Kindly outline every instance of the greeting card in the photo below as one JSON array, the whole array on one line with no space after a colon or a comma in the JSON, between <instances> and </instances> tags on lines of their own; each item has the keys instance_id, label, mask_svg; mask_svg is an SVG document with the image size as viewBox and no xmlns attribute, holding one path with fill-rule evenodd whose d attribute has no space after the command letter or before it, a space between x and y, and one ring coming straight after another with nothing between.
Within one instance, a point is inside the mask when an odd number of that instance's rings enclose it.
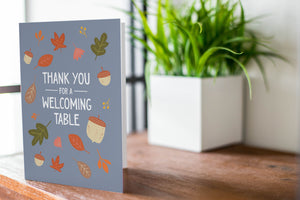
<instances>
[{"instance_id":1,"label":"greeting card","mask_svg":"<svg viewBox=\"0 0 300 200\"><path fill-rule=\"evenodd\" d=\"M26 180L32 180L92 188L119 192L123 192L123 164L125 160L124 140L125 128L125 115L124 100L125 74L122 66L124 58L122 52L122 30L119 18L109 20L94 20L32 23L20 23L21 90L22 105L25 176Z\"/></svg>"}]
</instances>

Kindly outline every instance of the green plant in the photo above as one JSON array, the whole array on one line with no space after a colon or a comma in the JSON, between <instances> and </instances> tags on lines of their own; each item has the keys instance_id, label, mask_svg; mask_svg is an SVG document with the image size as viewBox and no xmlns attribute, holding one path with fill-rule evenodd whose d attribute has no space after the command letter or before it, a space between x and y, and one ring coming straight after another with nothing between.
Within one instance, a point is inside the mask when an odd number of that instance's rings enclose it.
<instances>
[{"instance_id":1,"label":"green plant","mask_svg":"<svg viewBox=\"0 0 300 200\"><path fill-rule=\"evenodd\" d=\"M147 82L151 73L179 76L208 77L213 77L233 75L244 73L248 81L250 92L250 99L252 94L251 82L246 67L250 60L254 60L258 66L265 82L265 86L268 87L264 67L261 61L261 56L269 58L273 57L283 59L283 57L276 53L268 46L267 41L261 40L257 33L247 29L247 25L258 18L246 20L243 7L240 1L234 2L229 0L225 1L219 0L196 0L190 5L183 8L177 8L173 6L171 0L158 0L156 14L156 26L153 31L147 20L146 13L140 10L134 1L133 2L139 14L140 19L134 18L141 23L142 29L136 30L132 37L141 43L155 58L155 63L154 70L149 69L152 67L148 62L145 74ZM140 31L147 36L148 42L138 35Z\"/></svg>"}]
</instances>

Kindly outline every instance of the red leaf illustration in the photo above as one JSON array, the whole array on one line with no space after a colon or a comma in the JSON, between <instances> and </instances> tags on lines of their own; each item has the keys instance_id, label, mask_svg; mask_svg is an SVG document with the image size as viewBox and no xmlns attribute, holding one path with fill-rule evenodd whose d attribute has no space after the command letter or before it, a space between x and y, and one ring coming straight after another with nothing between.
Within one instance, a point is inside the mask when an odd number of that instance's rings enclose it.
<instances>
[{"instance_id":1,"label":"red leaf illustration","mask_svg":"<svg viewBox=\"0 0 300 200\"><path fill-rule=\"evenodd\" d=\"M53 59L53 55L49 54L44 54L46 55L41 56L36 67L34 68L35 70L38 66L43 67L49 67L47 66L51 65Z\"/></svg>"},{"instance_id":2,"label":"red leaf illustration","mask_svg":"<svg viewBox=\"0 0 300 200\"><path fill-rule=\"evenodd\" d=\"M59 163L60 158L59 157L58 155L55 160L55 162L53 158L52 159L52 165L50 167L60 172L62 171L60 170L64 167L64 163Z\"/></svg>"},{"instance_id":3,"label":"red leaf illustration","mask_svg":"<svg viewBox=\"0 0 300 200\"><path fill-rule=\"evenodd\" d=\"M55 46L54 51L55 51L62 48L66 48L66 45L64 45L65 38L65 34L63 32L59 38L56 32L54 32L54 40L52 37L51 40L52 44Z\"/></svg>"},{"instance_id":4,"label":"red leaf illustration","mask_svg":"<svg viewBox=\"0 0 300 200\"><path fill-rule=\"evenodd\" d=\"M76 58L77 62L80 57L81 59L81 57L84 53L85 51L83 49L77 48L76 47L74 43L73 44L75 48L73 56L74 61Z\"/></svg>"},{"instance_id":5,"label":"red leaf illustration","mask_svg":"<svg viewBox=\"0 0 300 200\"><path fill-rule=\"evenodd\" d=\"M83 143L81 139L78 135L74 134L69 134L69 139L71 144L76 150L80 151L84 151L88 153L89 155L89 153L84 147Z\"/></svg>"}]
</instances>

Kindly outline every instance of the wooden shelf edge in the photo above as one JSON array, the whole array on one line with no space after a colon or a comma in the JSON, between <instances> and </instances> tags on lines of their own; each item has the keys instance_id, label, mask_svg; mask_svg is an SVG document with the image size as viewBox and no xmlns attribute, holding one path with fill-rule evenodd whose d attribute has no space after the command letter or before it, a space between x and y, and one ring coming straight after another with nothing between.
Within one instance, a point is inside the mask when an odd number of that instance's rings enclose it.
<instances>
[{"instance_id":1,"label":"wooden shelf edge","mask_svg":"<svg viewBox=\"0 0 300 200\"><path fill-rule=\"evenodd\" d=\"M16 192L16 193L21 195L26 198L34 199L38 200L42 199L49 200L54 200L61 199L56 196L50 193L40 189L34 187L27 184L25 184L10 178L0 174L0 187L3 187L8 189L9 190Z\"/></svg>"}]
</instances>

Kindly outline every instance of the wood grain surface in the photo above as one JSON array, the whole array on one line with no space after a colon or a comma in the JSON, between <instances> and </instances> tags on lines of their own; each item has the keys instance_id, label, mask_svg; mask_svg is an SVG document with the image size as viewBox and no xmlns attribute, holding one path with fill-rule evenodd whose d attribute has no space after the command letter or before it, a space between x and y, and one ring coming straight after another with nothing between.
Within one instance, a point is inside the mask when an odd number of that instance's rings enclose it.
<instances>
[{"instance_id":1,"label":"wood grain surface","mask_svg":"<svg viewBox=\"0 0 300 200\"><path fill-rule=\"evenodd\" d=\"M23 154L18 154L4 157L0 157L0 199L43 199L47 200L54 199L131 199L216 199L220 200L224 199L228 200L245 199L260 199L264 200L271 199L297 199L297 193L299 170L296 155L248 147L242 145L234 146L203 153L193 153L160 147L148 145L146 134L136 134L128 137L128 169L124 169L124 194L48 183L24 180Z\"/></svg>"}]
</instances>

